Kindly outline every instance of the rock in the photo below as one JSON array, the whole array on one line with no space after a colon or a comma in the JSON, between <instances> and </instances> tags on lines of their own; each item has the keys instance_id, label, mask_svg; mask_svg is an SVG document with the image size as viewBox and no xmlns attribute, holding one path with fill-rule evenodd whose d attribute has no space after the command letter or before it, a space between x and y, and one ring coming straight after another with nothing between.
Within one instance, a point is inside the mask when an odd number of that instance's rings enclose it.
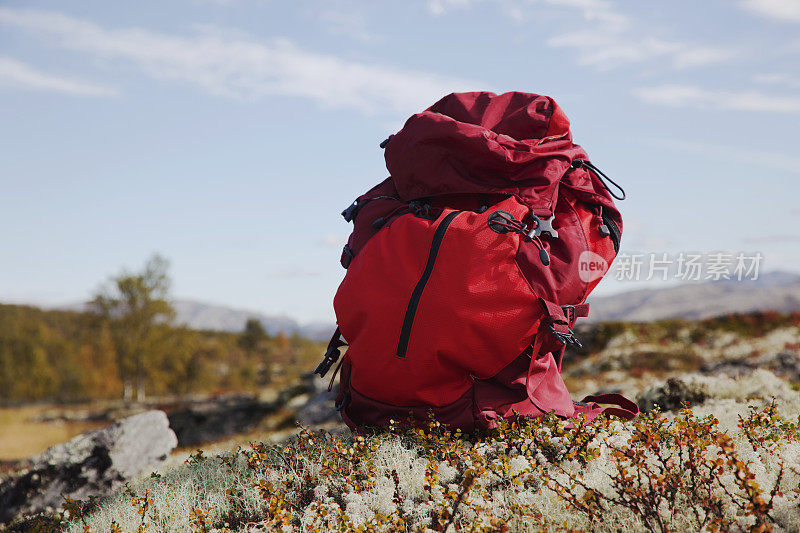
<instances>
[{"instance_id":1,"label":"rock","mask_svg":"<svg viewBox=\"0 0 800 533\"><path fill-rule=\"evenodd\" d=\"M271 387L269 388L263 389L259 392L258 396L258 400L263 403L277 403L280 396L280 392L277 388Z\"/></svg>"},{"instance_id":2,"label":"rock","mask_svg":"<svg viewBox=\"0 0 800 533\"><path fill-rule=\"evenodd\" d=\"M239 394L193 402L169 413L169 422L176 434L181 447L197 446L205 443L218 441L259 428L265 418L283 410L287 412L285 421L291 424L293 420L298 420L307 425L315 425L318 418L339 420L338 412L334 411L332 397L327 392L327 382L308 374L279 392L271 391L264 395L252 396ZM312 415L310 419L292 412L306 412L309 405L321 401L320 396L323 392L330 401L324 410L329 411L324 415Z\"/></svg>"},{"instance_id":3,"label":"rock","mask_svg":"<svg viewBox=\"0 0 800 533\"><path fill-rule=\"evenodd\" d=\"M239 433L243 433L251 430L262 420L277 409L277 405L273 403L263 403L257 398L246 396L232 396L230 397L196 402L182 409L174 411L169 414L169 423L177 436L178 442L181 447L194 446L227 438Z\"/></svg>"},{"instance_id":4,"label":"rock","mask_svg":"<svg viewBox=\"0 0 800 533\"><path fill-rule=\"evenodd\" d=\"M286 388L279 394L278 403L284 405L296 397L314 391L315 383L314 378L309 376L305 376L302 380Z\"/></svg>"},{"instance_id":5,"label":"rock","mask_svg":"<svg viewBox=\"0 0 800 533\"><path fill-rule=\"evenodd\" d=\"M683 381L676 378L670 378L663 384L651 387L642 392L637 399L637 403L641 412L648 412L658 407L663 411L679 410L684 402L693 405L702 403L706 400L708 396L707 392L702 385Z\"/></svg>"},{"instance_id":6,"label":"rock","mask_svg":"<svg viewBox=\"0 0 800 533\"><path fill-rule=\"evenodd\" d=\"M769 353L755 357L708 363L699 370L703 373L709 375L718 375L722 374L732 377L740 377L749 375L759 368L771 371L777 376L790 382L800 382L800 354L789 351L774 353Z\"/></svg>"},{"instance_id":7,"label":"rock","mask_svg":"<svg viewBox=\"0 0 800 533\"><path fill-rule=\"evenodd\" d=\"M707 363L700 368L700 372L706 375L717 376L726 376L732 378L738 378L751 375L756 368L753 364L743 360L734 360L730 361L726 361Z\"/></svg>"},{"instance_id":8,"label":"rock","mask_svg":"<svg viewBox=\"0 0 800 533\"><path fill-rule=\"evenodd\" d=\"M304 404L296 408L296 418L299 423L305 426L313 426L326 425L335 423L342 424L342 421L338 411L334 409L334 400L338 393L338 385L335 384L330 392L328 390L328 380L312 376L307 379L309 390L308 397Z\"/></svg>"},{"instance_id":9,"label":"rock","mask_svg":"<svg viewBox=\"0 0 800 533\"><path fill-rule=\"evenodd\" d=\"M777 376L785 380L792 382L796 382L800 381L800 354L789 351L784 351L776 354L768 354L760 356L754 361L754 365L759 368L764 368L770 370Z\"/></svg>"},{"instance_id":10,"label":"rock","mask_svg":"<svg viewBox=\"0 0 800 533\"><path fill-rule=\"evenodd\" d=\"M39 456L31 459L23 470L0 482L0 523L7 522L21 515L37 513L49 509L59 509L64 501L63 496L84 500L91 496L101 497L113 493L138 474L158 467L178 444L175 434L170 428L166 414L161 411L151 411L120 420L105 428L80 435L65 443L52 447Z\"/></svg>"},{"instance_id":11,"label":"rock","mask_svg":"<svg viewBox=\"0 0 800 533\"><path fill-rule=\"evenodd\" d=\"M309 394L301 394L303 395L296 396L290 400L286 404L286 408L291 409L297 409L307 404L310 399Z\"/></svg>"}]
</instances>

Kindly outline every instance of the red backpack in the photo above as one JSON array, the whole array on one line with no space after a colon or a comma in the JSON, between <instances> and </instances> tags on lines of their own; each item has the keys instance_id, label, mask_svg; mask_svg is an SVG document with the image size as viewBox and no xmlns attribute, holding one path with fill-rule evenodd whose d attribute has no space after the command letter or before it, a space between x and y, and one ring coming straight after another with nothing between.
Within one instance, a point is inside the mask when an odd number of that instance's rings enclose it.
<instances>
[{"instance_id":1,"label":"red backpack","mask_svg":"<svg viewBox=\"0 0 800 533\"><path fill-rule=\"evenodd\" d=\"M465 431L494 427L497 418L552 412L566 418L582 412L591 418L603 411L630 419L638 413L636 405L618 394L600 395L573 402L559 373L565 345L578 342L571 332L576 318L587 314L586 299L618 253L622 222L611 196L623 200L625 192L591 163L583 149L572 142L567 116L551 98L534 94L474 92L450 94L423 112L411 116L400 131L382 143L390 177L360 197L341 214L355 226L340 260L347 271L334 299L338 327L316 372L323 376L339 358L341 346L349 345L342 361L336 408L351 429L387 425L390 420L425 422L431 412L439 422ZM610 193L608 182L618 188L621 196Z\"/></svg>"}]
</instances>

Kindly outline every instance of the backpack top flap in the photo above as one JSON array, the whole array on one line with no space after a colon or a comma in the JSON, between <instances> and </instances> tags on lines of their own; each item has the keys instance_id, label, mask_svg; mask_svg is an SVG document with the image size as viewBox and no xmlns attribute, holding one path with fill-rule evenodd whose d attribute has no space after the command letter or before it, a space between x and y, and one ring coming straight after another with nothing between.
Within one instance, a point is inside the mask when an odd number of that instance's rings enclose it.
<instances>
[{"instance_id":1,"label":"backpack top flap","mask_svg":"<svg viewBox=\"0 0 800 533\"><path fill-rule=\"evenodd\" d=\"M511 92L498 95L490 92L453 93L443 98L426 110L409 118L402 129L390 138L385 148L386 164L401 199L405 201L434 196L467 193L501 193L517 195L536 211L552 210L557 195L558 183L566 173L570 173L570 185L582 189L601 203L614 205L602 184L583 170L573 173L570 165L574 159L588 159L586 152L572 141L568 118L551 97L527 93Z\"/></svg>"}]
</instances>

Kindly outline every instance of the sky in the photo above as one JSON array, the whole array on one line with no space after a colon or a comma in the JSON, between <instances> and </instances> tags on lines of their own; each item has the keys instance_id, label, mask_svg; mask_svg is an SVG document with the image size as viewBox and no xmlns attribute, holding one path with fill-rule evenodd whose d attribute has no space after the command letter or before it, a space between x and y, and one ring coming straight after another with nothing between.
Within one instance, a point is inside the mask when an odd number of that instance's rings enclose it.
<instances>
[{"instance_id":1,"label":"sky","mask_svg":"<svg viewBox=\"0 0 800 533\"><path fill-rule=\"evenodd\" d=\"M574 139L586 149L594 163L626 188L628 199L618 203L625 223L621 253L762 253L762 270L800 271L800 0L718 0L661 2L634 0L428 0L401 2L342 0L280 2L276 0L72 1L0 0L0 301L57 305L87 300L103 281L125 269L138 269L153 252L168 257L175 296L315 321L331 321L333 295L345 272L337 261L351 227L338 215L353 199L388 176L379 143L410 117L454 90L521 91L553 96L571 119ZM597 291L610 294L663 281L619 281L608 275Z\"/></svg>"}]
</instances>

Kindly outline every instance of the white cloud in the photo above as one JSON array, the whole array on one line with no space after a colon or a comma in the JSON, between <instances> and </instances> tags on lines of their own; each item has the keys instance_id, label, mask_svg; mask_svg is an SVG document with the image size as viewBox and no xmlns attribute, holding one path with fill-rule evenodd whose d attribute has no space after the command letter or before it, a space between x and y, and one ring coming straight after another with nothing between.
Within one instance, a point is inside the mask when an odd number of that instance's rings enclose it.
<instances>
[{"instance_id":1,"label":"white cloud","mask_svg":"<svg viewBox=\"0 0 800 533\"><path fill-rule=\"evenodd\" d=\"M753 91L733 92L709 90L700 87L689 85L661 85L657 86L636 88L633 92L634 96L644 102L665 105L673 107L689 107L725 110L754 111L788 113L800 113L800 98L769 95Z\"/></svg>"},{"instance_id":2,"label":"white cloud","mask_svg":"<svg viewBox=\"0 0 800 533\"><path fill-rule=\"evenodd\" d=\"M740 147L711 143L705 141L678 139L648 139L640 141L652 147L703 156L729 162L733 161L739 163L751 165L759 169L770 169L789 174L800 174L800 157L795 156L784 153L755 150L751 147ZM626 221L626 230L628 225Z\"/></svg>"},{"instance_id":3,"label":"white cloud","mask_svg":"<svg viewBox=\"0 0 800 533\"><path fill-rule=\"evenodd\" d=\"M791 76L785 73L762 73L754 76L753 81L758 84L767 85L777 85L795 89L800 89L800 79Z\"/></svg>"},{"instance_id":4,"label":"white cloud","mask_svg":"<svg viewBox=\"0 0 800 533\"><path fill-rule=\"evenodd\" d=\"M800 235L786 234L761 234L754 236L744 237L740 240L745 243L766 244L774 244L793 243L800 242Z\"/></svg>"},{"instance_id":5,"label":"white cloud","mask_svg":"<svg viewBox=\"0 0 800 533\"><path fill-rule=\"evenodd\" d=\"M453 9L461 9L470 7L474 4L479 3L484 0L429 0L428 4L428 8L431 13L435 15L442 15Z\"/></svg>"},{"instance_id":6,"label":"white cloud","mask_svg":"<svg viewBox=\"0 0 800 533\"><path fill-rule=\"evenodd\" d=\"M340 248L347 243L348 238L348 234L324 234L318 241L319 244L326 247L336 248Z\"/></svg>"},{"instance_id":7,"label":"white cloud","mask_svg":"<svg viewBox=\"0 0 800 533\"><path fill-rule=\"evenodd\" d=\"M702 67L714 64L723 63L733 59L739 54L735 51L727 48L713 47L683 43L672 43L675 49L671 57L672 62L675 67L680 69L687 68Z\"/></svg>"},{"instance_id":8,"label":"white cloud","mask_svg":"<svg viewBox=\"0 0 800 533\"><path fill-rule=\"evenodd\" d=\"M627 17L614 11L612 4L606 0L493 0L501 9L506 16L518 22L522 22L529 18L530 7L545 4L550 6L568 8L580 11L583 18L588 21L603 24L618 29L628 25L630 21ZM477 4L483 3L487 0L429 0L427 5L430 12L438 16L454 10L470 8Z\"/></svg>"},{"instance_id":9,"label":"white cloud","mask_svg":"<svg viewBox=\"0 0 800 533\"><path fill-rule=\"evenodd\" d=\"M335 56L306 51L286 40L262 42L236 32L229 32L207 27L188 36L159 33L139 28L108 29L88 21L46 11L0 8L0 23L42 38L62 48L90 54L96 57L130 61L148 75L158 80L188 84L214 95L242 98L254 98L266 96L291 96L308 98L328 108L354 108L366 113L385 112L403 114L418 111L450 92L475 89L480 83L432 74L346 60Z\"/></svg>"},{"instance_id":10,"label":"white cloud","mask_svg":"<svg viewBox=\"0 0 800 533\"><path fill-rule=\"evenodd\" d=\"M506 15L520 23L539 14L542 6L567 9L577 12L586 24L577 23L569 24L570 28L580 27L589 29L570 30L551 36L546 42L549 47L575 49L578 53L578 64L601 70L607 70L628 65L648 63L657 60L665 60L672 68L679 69L695 68L725 62L736 56L737 52L731 49L656 38L651 35L653 29L642 30L643 25L639 24L629 16L616 10L615 5L607 0L529 0L513 2L506 0L493 0ZM433 14L440 15L452 10L468 8L486 0L429 0L428 7Z\"/></svg>"},{"instance_id":11,"label":"white cloud","mask_svg":"<svg viewBox=\"0 0 800 533\"><path fill-rule=\"evenodd\" d=\"M532 3L535 3L540 0L527 0L523 1L515 0L491 0L492 3L497 6L502 14L506 17L517 23L525 22L528 17L527 10ZM441 16L449 12L459 9L467 9L479 4L485 3L485 0L429 0L427 5L430 13L436 16Z\"/></svg>"},{"instance_id":12,"label":"white cloud","mask_svg":"<svg viewBox=\"0 0 800 533\"><path fill-rule=\"evenodd\" d=\"M0 56L0 86L29 90L58 92L78 96L99 96L103 97L117 95L117 90L81 81L60 77L44 72L24 63L11 58Z\"/></svg>"},{"instance_id":13,"label":"white cloud","mask_svg":"<svg viewBox=\"0 0 800 533\"><path fill-rule=\"evenodd\" d=\"M616 11L611 2L604 0L542 0L547 4L555 6L571 8L579 10L585 20L601 24L606 28L615 31L619 31L628 28L631 23L630 18Z\"/></svg>"},{"instance_id":14,"label":"white cloud","mask_svg":"<svg viewBox=\"0 0 800 533\"><path fill-rule=\"evenodd\" d=\"M381 40L380 36L370 31L368 21L364 12L355 6L345 2L326 2L324 7L314 6L310 13L321 22L332 35L349 37L364 43L373 43Z\"/></svg>"},{"instance_id":15,"label":"white cloud","mask_svg":"<svg viewBox=\"0 0 800 533\"><path fill-rule=\"evenodd\" d=\"M754 76L753 79L754 82L760 84L778 84L783 83L789 80L789 76L784 73L762 73Z\"/></svg>"},{"instance_id":16,"label":"white cloud","mask_svg":"<svg viewBox=\"0 0 800 533\"><path fill-rule=\"evenodd\" d=\"M704 66L729 60L735 55L732 51L720 48L708 47L648 37L638 37L604 29L566 33L548 40L547 44L552 47L574 48L579 52L578 64L602 70L607 70L625 65L649 62L658 59L665 59L675 68L681 69Z\"/></svg>"},{"instance_id":17,"label":"white cloud","mask_svg":"<svg viewBox=\"0 0 800 533\"><path fill-rule=\"evenodd\" d=\"M800 0L743 0L739 3L742 7L754 13L764 17L783 22L800 22Z\"/></svg>"}]
</instances>

